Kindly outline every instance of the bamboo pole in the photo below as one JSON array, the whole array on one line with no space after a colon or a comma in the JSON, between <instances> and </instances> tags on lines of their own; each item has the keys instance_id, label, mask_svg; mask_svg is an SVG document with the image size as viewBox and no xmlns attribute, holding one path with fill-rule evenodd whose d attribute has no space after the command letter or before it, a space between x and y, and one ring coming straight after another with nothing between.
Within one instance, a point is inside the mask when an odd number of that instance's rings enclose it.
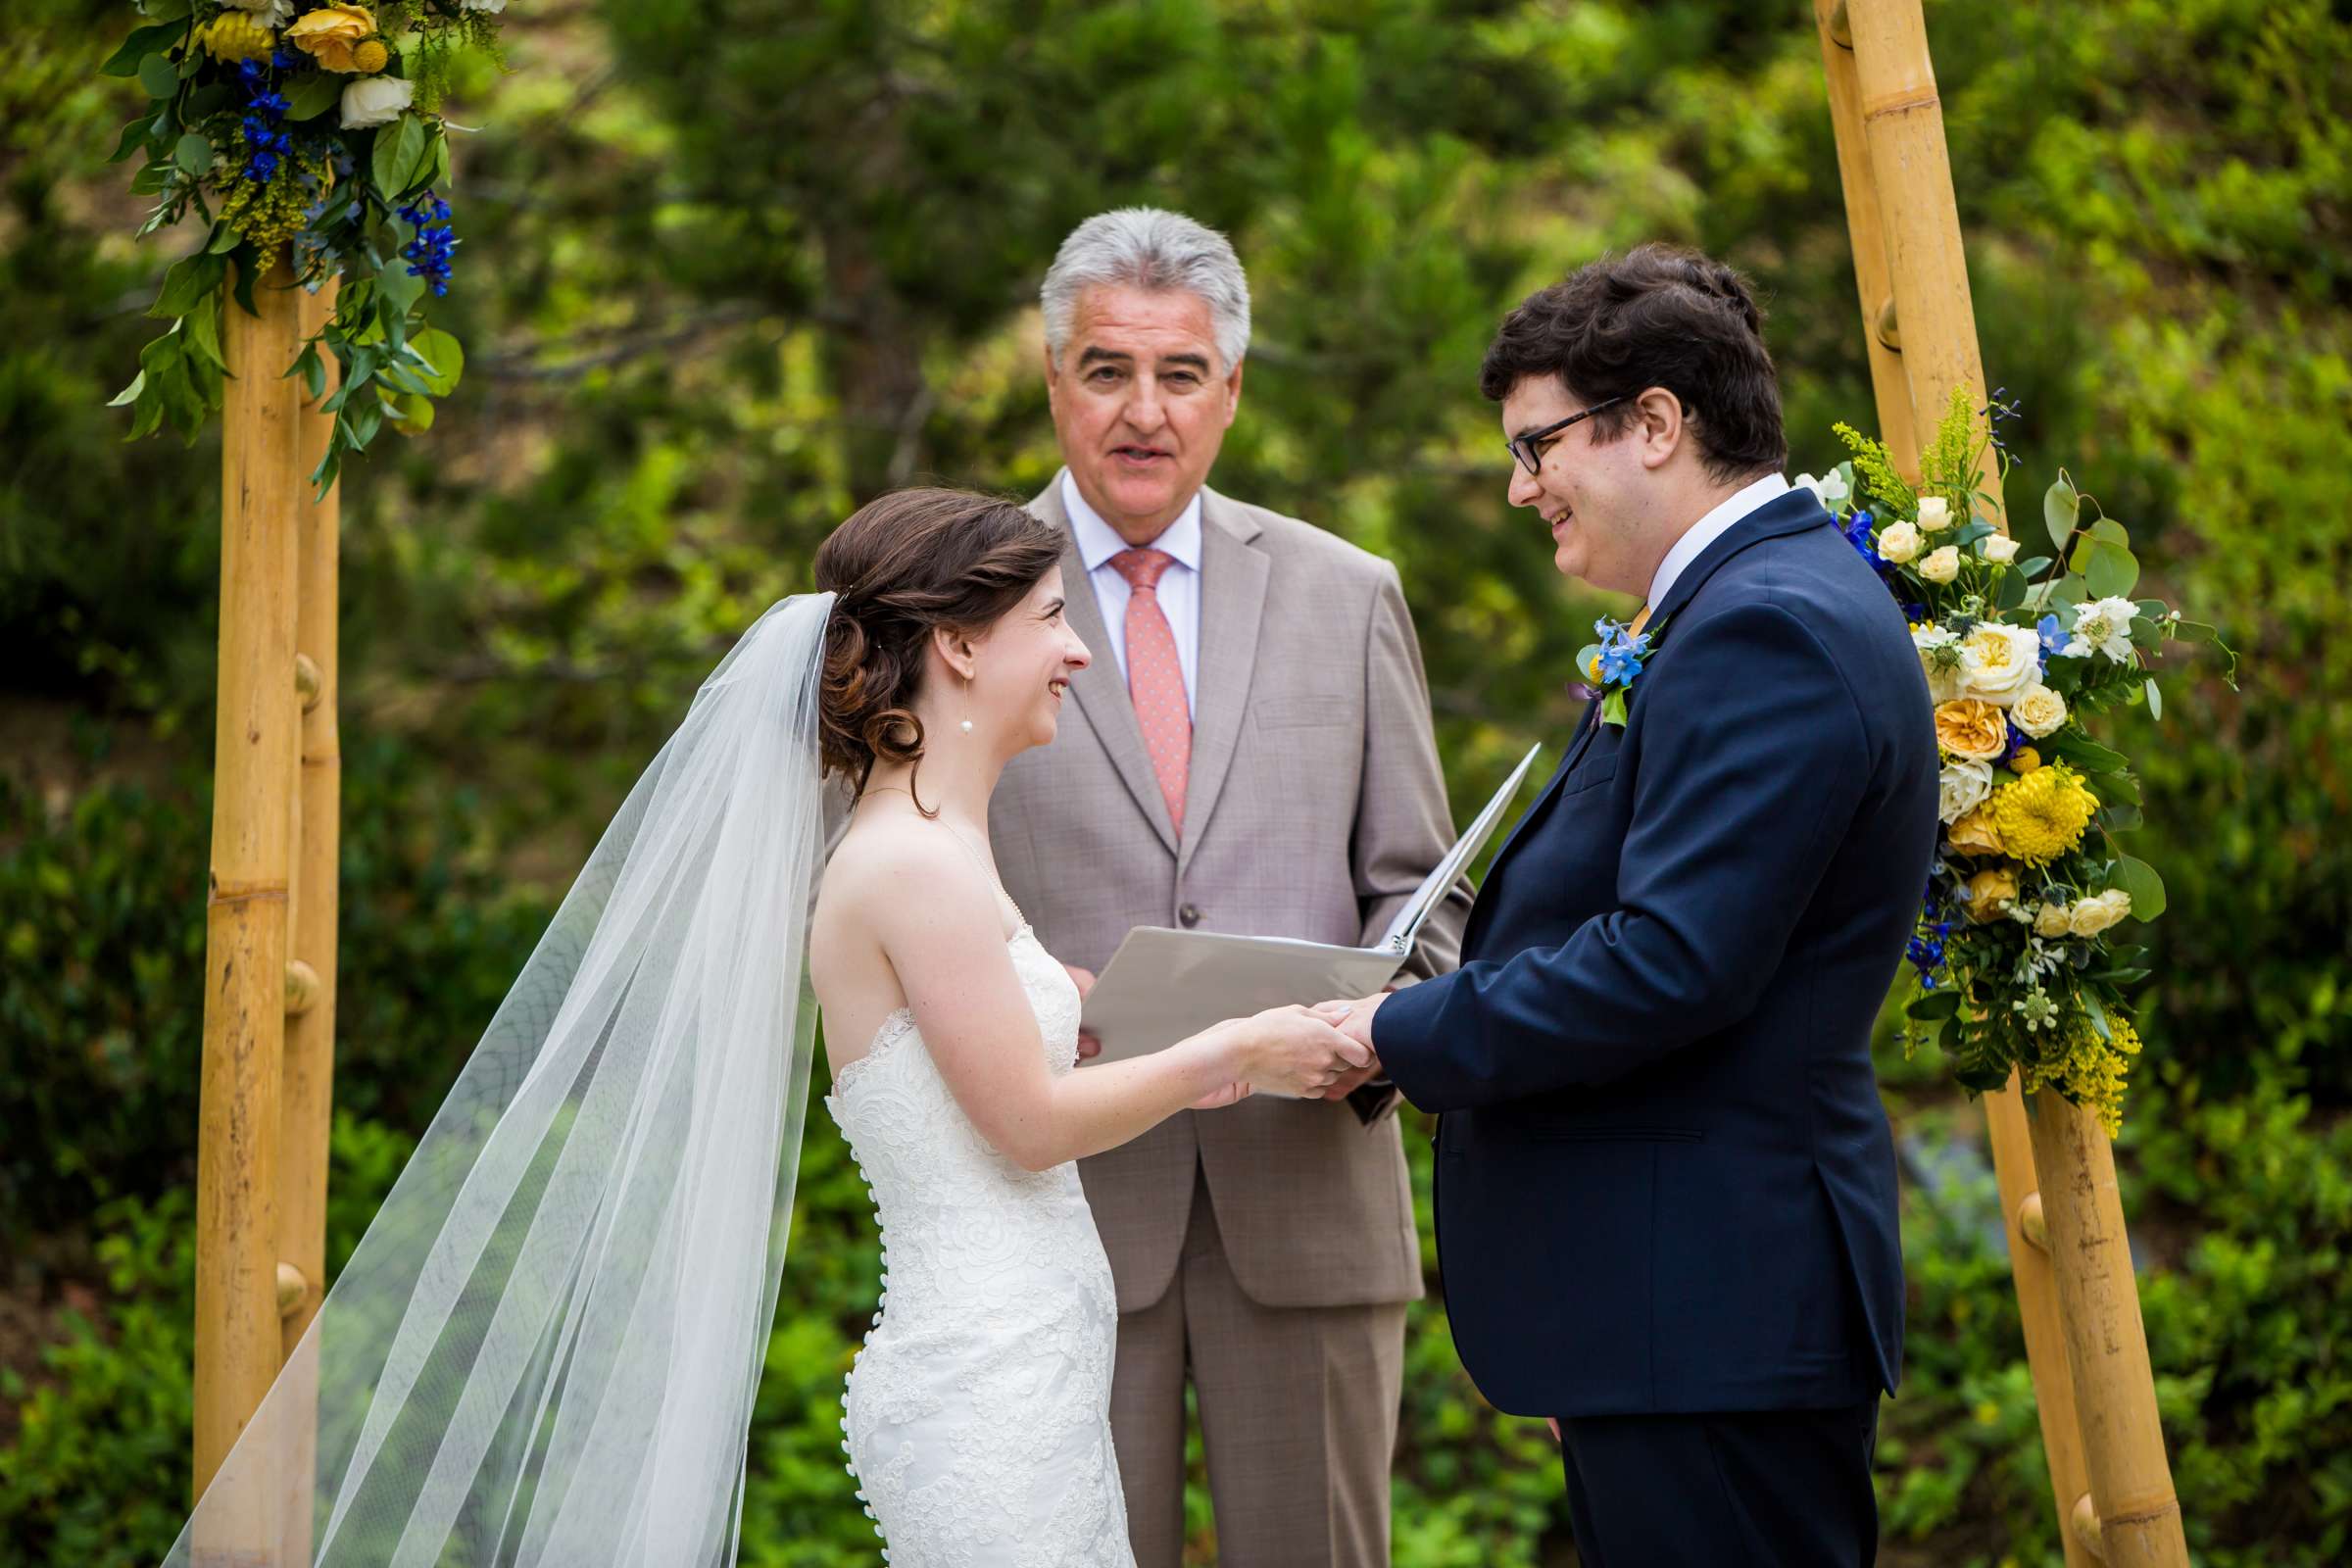
<instances>
[{"instance_id":1,"label":"bamboo pole","mask_svg":"<svg viewBox=\"0 0 2352 1568\"><path fill-rule=\"evenodd\" d=\"M2013 1084L1986 1099L1986 1111L2060 1524L2070 1566L2093 1552L2111 1564L2185 1565L2187 1558L2156 1416L2154 1393L2109 1145L2089 1112L2042 1092L2029 1121ZM1920 0L1847 0L1842 7L1853 53L1866 145L1878 199L1915 431L1935 428L1956 385L1983 401L1984 382L1945 141ZM1989 494L1994 523L2005 526L1988 456L1979 483ZM2073 1469L2081 1465L2094 1521L2086 1529ZM2036 1249L2026 1225L2037 1208L2048 1250ZM2071 1400L2056 1387L2062 1358ZM2051 1355L2053 1329L2063 1355Z\"/></svg>"},{"instance_id":2,"label":"bamboo pole","mask_svg":"<svg viewBox=\"0 0 2352 1568\"><path fill-rule=\"evenodd\" d=\"M2113 1568L2187 1564L2182 1521L2165 1451L2144 1330L2109 1140L2091 1112L2042 1089L2034 1097L2031 1134L2037 1165L2044 1174L2043 1204L2063 1313L2067 1357L2079 1399L2089 1478L2087 1514L2078 1531L2097 1543L2100 1557Z\"/></svg>"},{"instance_id":3,"label":"bamboo pole","mask_svg":"<svg viewBox=\"0 0 2352 1568\"><path fill-rule=\"evenodd\" d=\"M229 377L224 384L220 660L198 1162L194 1485L200 1496L277 1373L281 1353L275 1200L279 1131L279 1072L284 1047L288 891L298 716L293 679L299 464L294 384L281 374L295 354L297 306L282 258L253 291L258 316L224 297L221 337ZM270 1539L266 1521L214 1516L199 1549L224 1554Z\"/></svg>"},{"instance_id":4,"label":"bamboo pole","mask_svg":"<svg viewBox=\"0 0 2352 1568\"><path fill-rule=\"evenodd\" d=\"M1843 198L1855 270L1863 338L1866 343L1880 434L1900 469L1916 476L1919 456L1907 376L1898 349L1881 324L1894 311L1878 193L1862 121L1860 91L1846 24L1844 0L1814 0Z\"/></svg>"}]
</instances>

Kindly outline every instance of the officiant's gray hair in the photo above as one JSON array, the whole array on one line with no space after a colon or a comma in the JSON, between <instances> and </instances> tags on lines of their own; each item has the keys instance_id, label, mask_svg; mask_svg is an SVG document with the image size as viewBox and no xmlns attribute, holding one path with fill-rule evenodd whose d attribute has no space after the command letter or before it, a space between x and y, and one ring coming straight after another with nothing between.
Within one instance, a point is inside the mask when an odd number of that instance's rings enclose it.
<instances>
[{"instance_id":1,"label":"officiant's gray hair","mask_svg":"<svg viewBox=\"0 0 2352 1568\"><path fill-rule=\"evenodd\" d=\"M1207 305L1224 372L1230 374L1246 356L1250 332L1250 306L1247 275L1226 236L1183 215L1157 208L1126 208L1100 214L1077 226L1062 243L1040 290L1049 354L1057 367L1072 332L1079 299L1089 287L1125 286L1155 290L1180 289L1193 293Z\"/></svg>"}]
</instances>

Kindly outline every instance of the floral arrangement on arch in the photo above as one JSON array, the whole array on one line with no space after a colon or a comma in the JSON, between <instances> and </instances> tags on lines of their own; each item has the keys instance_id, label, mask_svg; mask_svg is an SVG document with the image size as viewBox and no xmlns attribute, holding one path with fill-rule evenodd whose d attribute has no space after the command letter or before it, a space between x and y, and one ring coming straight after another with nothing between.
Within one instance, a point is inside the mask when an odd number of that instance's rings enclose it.
<instances>
[{"instance_id":1,"label":"floral arrangement on arch","mask_svg":"<svg viewBox=\"0 0 2352 1568\"><path fill-rule=\"evenodd\" d=\"M1989 453L1998 484L2011 466L1997 426L2015 412L1996 395L1981 417L1960 390L1923 456L1918 489L1901 478L1886 446L1841 423L1835 428L1853 455L1825 478L1804 477L1901 605L1928 682L1940 766L1938 846L1908 956L1919 988L1905 1014L1918 1028L1906 1042L1941 1035L1960 1082L1975 1093L2000 1088L2016 1068L2027 1091L2046 1087L2096 1113L2111 1136L2119 1131L2129 1066L2139 1046L2126 993L2149 973L2144 947L2120 945L2115 932L2128 920L2151 921L2165 910L2165 887L2155 868L2122 851L2116 837L2140 823L2140 790L2125 756L2093 738L2091 719L2137 703L2161 717L2161 692L2147 665L2168 640L2219 642L2212 627L2188 621L2160 600L2131 598L2140 573L2126 529L2079 493L2063 469L2042 498L2051 554L2030 556L1994 523L1977 478Z\"/></svg>"},{"instance_id":2,"label":"floral arrangement on arch","mask_svg":"<svg viewBox=\"0 0 2352 1568\"><path fill-rule=\"evenodd\" d=\"M314 399L324 390L323 351L341 362L341 385L322 407L335 417L332 437L312 481L324 491L348 454L365 450L386 422L410 434L430 425L435 400L455 389L464 362L457 339L427 321L428 301L448 293L457 242L443 189L451 180L447 127L437 109L458 51L476 46L498 58L502 0L387 0L373 6L307 0L138 0L144 19L101 69L106 75L137 78L150 100L123 131L112 162L145 155L131 189L154 199L140 236L193 218L206 227L205 243L170 269L148 314L172 325L143 349L139 375L113 403L134 409L130 440L150 434L168 420L192 442L220 404L222 285L233 276L236 301L247 311L279 256L288 258L296 284L313 289L340 277L334 317L284 372L302 375Z\"/></svg>"}]
</instances>

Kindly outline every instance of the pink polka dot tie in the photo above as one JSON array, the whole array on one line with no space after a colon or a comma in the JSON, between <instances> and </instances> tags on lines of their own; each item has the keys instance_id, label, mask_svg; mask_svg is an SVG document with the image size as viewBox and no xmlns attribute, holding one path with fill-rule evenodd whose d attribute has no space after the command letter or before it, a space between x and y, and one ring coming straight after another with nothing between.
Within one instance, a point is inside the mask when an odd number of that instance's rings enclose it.
<instances>
[{"instance_id":1,"label":"pink polka dot tie","mask_svg":"<svg viewBox=\"0 0 2352 1568\"><path fill-rule=\"evenodd\" d=\"M1181 838L1192 733L1192 721L1175 638L1156 596L1156 583L1175 560L1171 555L1152 549L1128 549L1113 556L1109 562L1132 588L1124 618L1125 659L1130 692L1141 730L1176 834Z\"/></svg>"}]
</instances>

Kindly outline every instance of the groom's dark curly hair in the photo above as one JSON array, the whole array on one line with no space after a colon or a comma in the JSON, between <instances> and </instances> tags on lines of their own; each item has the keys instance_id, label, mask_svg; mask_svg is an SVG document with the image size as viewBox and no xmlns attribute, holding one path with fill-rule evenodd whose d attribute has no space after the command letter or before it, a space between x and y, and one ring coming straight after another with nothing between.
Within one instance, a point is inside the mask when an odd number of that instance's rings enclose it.
<instances>
[{"instance_id":1,"label":"groom's dark curly hair","mask_svg":"<svg viewBox=\"0 0 2352 1568\"><path fill-rule=\"evenodd\" d=\"M1785 466L1788 456L1776 371L1762 338L1763 313L1745 279L1733 269L1696 251L1653 242L1620 256L1606 255L1528 298L1505 318L1481 366L1481 390L1499 403L1525 378L1557 375L1575 398L1589 407L1619 397L1628 400L1593 416L1594 441L1611 441L1633 422L1632 399L1649 387L1664 387L1681 401L1709 476L1726 483Z\"/></svg>"}]
</instances>

